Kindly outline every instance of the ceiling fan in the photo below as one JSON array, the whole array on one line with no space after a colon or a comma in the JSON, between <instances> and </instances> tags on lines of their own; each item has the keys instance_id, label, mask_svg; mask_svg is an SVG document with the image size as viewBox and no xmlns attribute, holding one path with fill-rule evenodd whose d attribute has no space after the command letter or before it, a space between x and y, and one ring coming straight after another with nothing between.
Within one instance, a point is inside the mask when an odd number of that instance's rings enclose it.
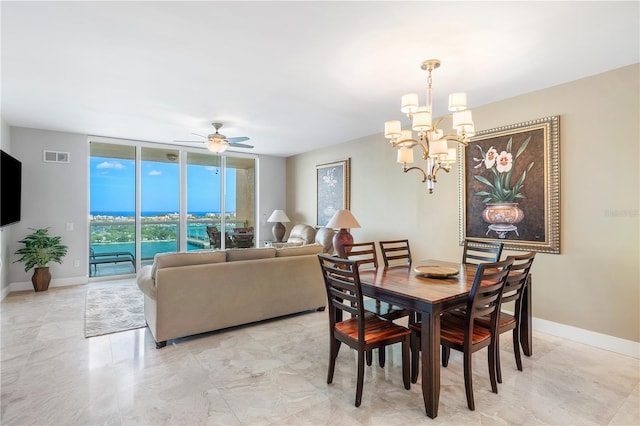
<instances>
[{"instance_id":1,"label":"ceiling fan","mask_svg":"<svg viewBox=\"0 0 640 426\"><path fill-rule=\"evenodd\" d=\"M215 133L206 136L194 133L193 134L205 139L204 141L174 141L179 143L202 144L211 151L217 153L223 153L228 147L241 148L255 148L251 145L240 143L251 139L248 137L236 137L228 138L224 135L219 133L218 131L224 124L215 122L210 124L215 128Z\"/></svg>"}]
</instances>

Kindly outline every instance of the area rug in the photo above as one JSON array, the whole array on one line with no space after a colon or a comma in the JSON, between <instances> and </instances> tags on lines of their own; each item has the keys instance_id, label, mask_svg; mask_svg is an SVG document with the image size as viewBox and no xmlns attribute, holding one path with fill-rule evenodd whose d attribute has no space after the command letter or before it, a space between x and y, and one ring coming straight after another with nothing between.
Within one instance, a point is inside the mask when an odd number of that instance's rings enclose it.
<instances>
[{"instance_id":1,"label":"area rug","mask_svg":"<svg viewBox=\"0 0 640 426\"><path fill-rule=\"evenodd\" d=\"M144 316L144 296L135 283L115 284L114 285L97 288L91 288L87 290L86 299L85 326L85 338L92 337L145 327L146 323Z\"/></svg>"}]
</instances>

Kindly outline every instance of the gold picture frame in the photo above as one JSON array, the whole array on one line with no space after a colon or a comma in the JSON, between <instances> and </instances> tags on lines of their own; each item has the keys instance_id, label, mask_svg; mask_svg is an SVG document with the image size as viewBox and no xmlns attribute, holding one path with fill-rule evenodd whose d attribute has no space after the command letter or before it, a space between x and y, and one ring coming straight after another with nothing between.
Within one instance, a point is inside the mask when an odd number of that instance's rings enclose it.
<instances>
[{"instance_id":1,"label":"gold picture frame","mask_svg":"<svg viewBox=\"0 0 640 426\"><path fill-rule=\"evenodd\" d=\"M350 158L330 163L320 164L316 166L316 222L318 227L324 227L328 222L336 211L346 209L350 209Z\"/></svg>"},{"instance_id":2,"label":"gold picture frame","mask_svg":"<svg viewBox=\"0 0 640 426\"><path fill-rule=\"evenodd\" d=\"M559 141L559 115L543 118L477 132L465 149L460 148L458 157L459 173L459 215L460 245L468 238L484 241L500 241L508 249L560 254L560 164Z\"/></svg>"}]
</instances>

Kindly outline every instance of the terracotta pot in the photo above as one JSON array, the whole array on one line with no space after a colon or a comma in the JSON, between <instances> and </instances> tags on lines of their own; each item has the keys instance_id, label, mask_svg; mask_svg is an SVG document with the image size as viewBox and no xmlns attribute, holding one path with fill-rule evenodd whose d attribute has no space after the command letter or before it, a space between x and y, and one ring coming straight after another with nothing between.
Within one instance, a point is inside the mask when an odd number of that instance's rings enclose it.
<instances>
[{"instance_id":1,"label":"terracotta pot","mask_svg":"<svg viewBox=\"0 0 640 426\"><path fill-rule=\"evenodd\" d=\"M32 281L34 289L37 292L43 291L47 291L49 287L51 279L51 275L49 267L42 267L40 268L35 268L34 273L32 277Z\"/></svg>"},{"instance_id":2,"label":"terracotta pot","mask_svg":"<svg viewBox=\"0 0 640 426\"><path fill-rule=\"evenodd\" d=\"M497 203L495 204L486 204L486 206L482 213L482 216L485 222L492 224L514 225L522 221L524 217L524 212L518 207L518 203Z\"/></svg>"}]
</instances>

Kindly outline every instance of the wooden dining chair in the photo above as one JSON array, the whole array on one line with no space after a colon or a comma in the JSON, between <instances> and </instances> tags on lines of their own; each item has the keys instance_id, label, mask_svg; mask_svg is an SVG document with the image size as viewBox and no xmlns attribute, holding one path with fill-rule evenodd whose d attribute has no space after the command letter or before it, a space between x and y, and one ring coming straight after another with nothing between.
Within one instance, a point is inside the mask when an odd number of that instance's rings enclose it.
<instances>
[{"instance_id":1,"label":"wooden dining chair","mask_svg":"<svg viewBox=\"0 0 640 426\"><path fill-rule=\"evenodd\" d=\"M379 243L385 267L400 265L406 265L411 264L412 260L410 247L408 238L399 240L379 241Z\"/></svg>"},{"instance_id":2,"label":"wooden dining chair","mask_svg":"<svg viewBox=\"0 0 640 426\"><path fill-rule=\"evenodd\" d=\"M484 348L488 348L488 362L491 387L494 393L498 392L496 376L496 358L497 322L502 292L513 260L507 259L502 261L482 263L478 266L466 305L466 315L462 317L446 312L441 316L440 337L440 343L442 347L442 367L447 367L451 348L463 352L464 377L467 402L469 410L475 410L472 379L472 354ZM421 323L417 323L409 325L412 332L411 342L412 362L412 382L416 383L418 374L418 361L420 349ZM477 324L478 319L487 315L491 316L489 328Z\"/></svg>"},{"instance_id":3,"label":"wooden dining chair","mask_svg":"<svg viewBox=\"0 0 640 426\"><path fill-rule=\"evenodd\" d=\"M367 312L364 308L358 265L356 261L334 257L324 254L317 254L320 264L327 293L330 328L330 356L327 379L328 384L332 383L337 356L342 342L357 351L357 382L355 404L356 408L361 405L364 376L365 354L375 349L383 351L386 346L398 343L402 343L402 369L403 383L406 390L410 389L409 344L410 330L389 320Z\"/></svg>"},{"instance_id":4,"label":"wooden dining chair","mask_svg":"<svg viewBox=\"0 0 640 426\"><path fill-rule=\"evenodd\" d=\"M476 264L484 262L496 262L500 260L503 248L503 243L499 242L483 241L469 239L465 239L462 259L462 263L472 264Z\"/></svg>"},{"instance_id":5,"label":"wooden dining chair","mask_svg":"<svg viewBox=\"0 0 640 426\"><path fill-rule=\"evenodd\" d=\"M378 268L378 260L375 242L363 242L361 243L348 243L343 245L345 253L348 259L355 261L359 269ZM389 320L395 320L412 314L411 310L399 308L377 299L367 298L363 301L365 310ZM379 350L378 356L380 368L385 366L386 359L384 348ZM372 360L371 353L367 353L367 364L371 366Z\"/></svg>"},{"instance_id":6,"label":"wooden dining chair","mask_svg":"<svg viewBox=\"0 0 640 426\"><path fill-rule=\"evenodd\" d=\"M496 338L496 373L498 383L502 383L499 343L500 335L507 332L512 331L513 348L517 369L523 371L520 349L520 321L522 313L522 295L529 279L530 270L535 257L536 252L530 252L525 254L512 256L508 256L513 262L505 284L501 299L501 308L499 312L497 327L498 331ZM479 318L478 323L486 327L490 327L490 316ZM514 307L512 313L503 311L504 303L514 302Z\"/></svg>"}]
</instances>

